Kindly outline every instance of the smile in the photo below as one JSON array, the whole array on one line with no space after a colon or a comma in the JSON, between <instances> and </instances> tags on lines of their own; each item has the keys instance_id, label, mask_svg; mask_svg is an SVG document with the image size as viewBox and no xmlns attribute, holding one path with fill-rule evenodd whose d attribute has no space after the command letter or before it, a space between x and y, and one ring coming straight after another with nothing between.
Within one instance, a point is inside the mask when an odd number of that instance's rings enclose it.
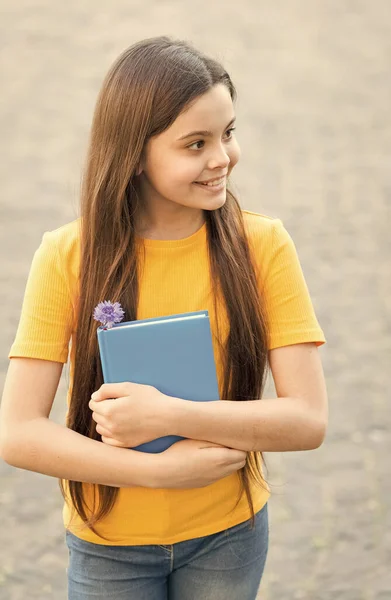
<instances>
[{"instance_id":1,"label":"smile","mask_svg":"<svg viewBox=\"0 0 391 600\"><path fill-rule=\"evenodd\" d=\"M209 183L204 183L194 182L194 185L196 185L208 191L215 192L219 191L225 188L226 182L226 178L225 176L213 182Z\"/></svg>"}]
</instances>

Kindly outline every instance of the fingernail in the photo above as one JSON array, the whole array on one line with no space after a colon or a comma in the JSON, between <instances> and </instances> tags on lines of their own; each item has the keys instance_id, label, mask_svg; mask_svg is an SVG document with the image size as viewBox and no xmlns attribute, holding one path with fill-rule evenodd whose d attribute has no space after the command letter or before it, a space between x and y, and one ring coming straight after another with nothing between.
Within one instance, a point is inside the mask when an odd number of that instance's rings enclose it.
<instances>
[{"instance_id":1,"label":"fingernail","mask_svg":"<svg viewBox=\"0 0 391 600\"><path fill-rule=\"evenodd\" d=\"M91 395L91 399L95 400L97 396L97 392L95 392Z\"/></svg>"}]
</instances>

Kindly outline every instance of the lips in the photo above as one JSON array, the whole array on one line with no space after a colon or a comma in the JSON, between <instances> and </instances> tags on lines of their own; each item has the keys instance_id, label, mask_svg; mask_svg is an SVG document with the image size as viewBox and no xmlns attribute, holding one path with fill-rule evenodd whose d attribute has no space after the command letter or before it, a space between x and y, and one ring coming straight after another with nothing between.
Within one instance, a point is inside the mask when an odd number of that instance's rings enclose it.
<instances>
[{"instance_id":1,"label":"lips","mask_svg":"<svg viewBox=\"0 0 391 600\"><path fill-rule=\"evenodd\" d=\"M206 186L210 187L217 186L223 182L226 178L225 174L224 176L210 180L204 181L197 181L193 183L195 183Z\"/></svg>"}]
</instances>

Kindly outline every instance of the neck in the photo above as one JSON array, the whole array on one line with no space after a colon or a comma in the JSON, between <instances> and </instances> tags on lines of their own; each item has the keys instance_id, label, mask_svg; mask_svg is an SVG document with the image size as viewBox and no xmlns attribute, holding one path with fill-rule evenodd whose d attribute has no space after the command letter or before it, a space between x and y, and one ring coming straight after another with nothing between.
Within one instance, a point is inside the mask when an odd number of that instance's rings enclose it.
<instances>
[{"instance_id":1,"label":"neck","mask_svg":"<svg viewBox=\"0 0 391 600\"><path fill-rule=\"evenodd\" d=\"M172 214L170 218L166 218L162 215L154 215L154 218L148 219L148 215L144 215L139 218L136 228L137 235L143 238L161 240L177 240L186 238L197 232L205 222L205 218L204 211L200 210L192 210L175 218Z\"/></svg>"}]
</instances>

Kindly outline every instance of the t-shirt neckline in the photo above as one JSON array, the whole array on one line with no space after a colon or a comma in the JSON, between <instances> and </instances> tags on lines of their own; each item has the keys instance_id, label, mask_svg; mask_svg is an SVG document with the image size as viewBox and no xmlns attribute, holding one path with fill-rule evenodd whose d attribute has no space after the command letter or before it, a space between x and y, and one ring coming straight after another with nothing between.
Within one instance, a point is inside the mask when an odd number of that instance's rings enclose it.
<instances>
[{"instance_id":1,"label":"t-shirt neckline","mask_svg":"<svg viewBox=\"0 0 391 600\"><path fill-rule=\"evenodd\" d=\"M135 237L139 243L143 243L144 247L159 248L180 248L192 245L192 244L201 243L206 237L206 220L202 225L196 232L189 236L185 238L174 240L163 240L143 238L138 236Z\"/></svg>"}]
</instances>

